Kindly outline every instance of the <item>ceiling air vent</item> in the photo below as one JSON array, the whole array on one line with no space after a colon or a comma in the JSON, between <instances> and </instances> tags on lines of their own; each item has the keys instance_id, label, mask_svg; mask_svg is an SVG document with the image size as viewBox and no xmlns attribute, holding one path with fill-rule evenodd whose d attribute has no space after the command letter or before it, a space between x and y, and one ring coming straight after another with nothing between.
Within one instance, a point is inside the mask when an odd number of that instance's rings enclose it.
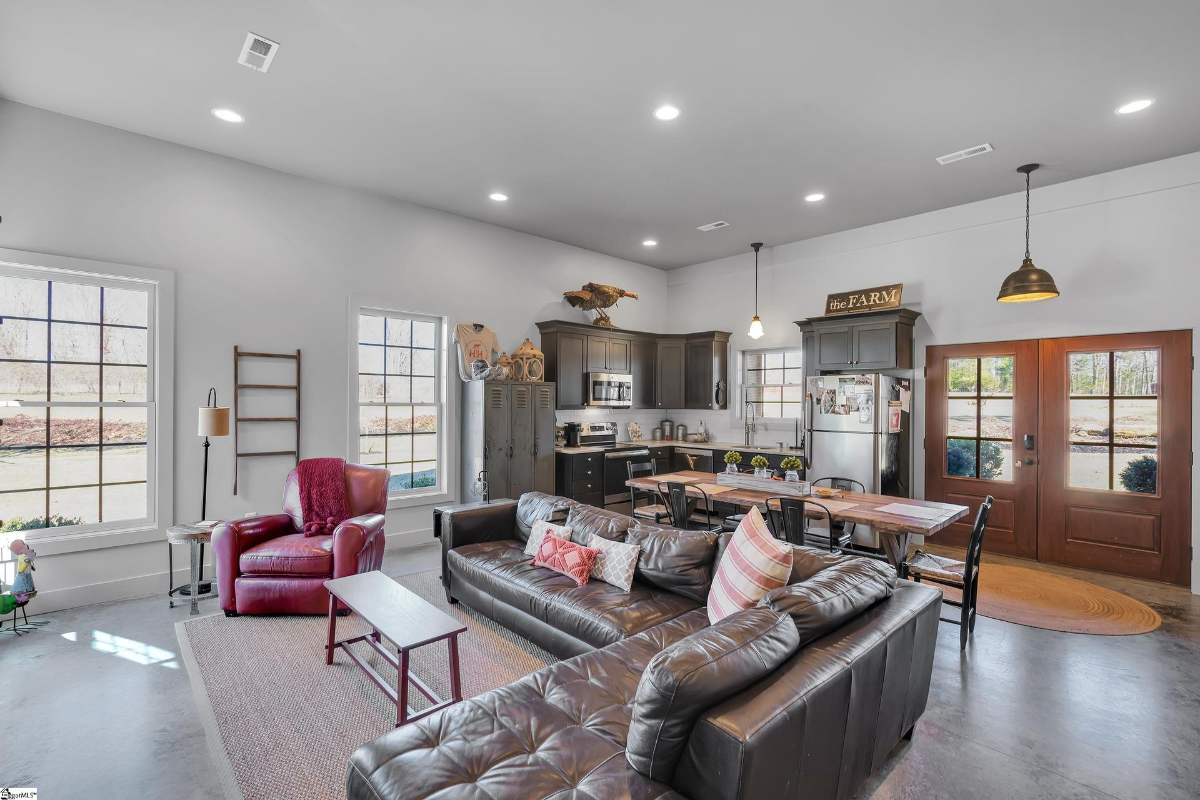
<instances>
[{"instance_id":1,"label":"ceiling air vent","mask_svg":"<svg viewBox=\"0 0 1200 800\"><path fill-rule=\"evenodd\" d=\"M939 164L944 165L975 156L994 151L990 144L984 144L939 157L936 160Z\"/></svg>"},{"instance_id":2,"label":"ceiling air vent","mask_svg":"<svg viewBox=\"0 0 1200 800\"><path fill-rule=\"evenodd\" d=\"M252 33L248 33L240 55L238 59L238 63L256 70L266 72L270 66L279 47L278 43Z\"/></svg>"},{"instance_id":3,"label":"ceiling air vent","mask_svg":"<svg viewBox=\"0 0 1200 800\"><path fill-rule=\"evenodd\" d=\"M719 221L697 227L698 230L706 232L721 228L728 227L729 223L725 221Z\"/></svg>"}]
</instances>

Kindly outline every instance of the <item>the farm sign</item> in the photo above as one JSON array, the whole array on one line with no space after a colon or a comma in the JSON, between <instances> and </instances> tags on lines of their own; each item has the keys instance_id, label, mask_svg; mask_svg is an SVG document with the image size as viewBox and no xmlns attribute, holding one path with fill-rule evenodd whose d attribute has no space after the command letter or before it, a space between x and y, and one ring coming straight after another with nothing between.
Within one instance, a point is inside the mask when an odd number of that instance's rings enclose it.
<instances>
[{"instance_id":1,"label":"the farm sign","mask_svg":"<svg viewBox=\"0 0 1200 800\"><path fill-rule=\"evenodd\" d=\"M901 299L903 284L896 284L885 286L828 295L824 315L828 316L899 307Z\"/></svg>"}]
</instances>

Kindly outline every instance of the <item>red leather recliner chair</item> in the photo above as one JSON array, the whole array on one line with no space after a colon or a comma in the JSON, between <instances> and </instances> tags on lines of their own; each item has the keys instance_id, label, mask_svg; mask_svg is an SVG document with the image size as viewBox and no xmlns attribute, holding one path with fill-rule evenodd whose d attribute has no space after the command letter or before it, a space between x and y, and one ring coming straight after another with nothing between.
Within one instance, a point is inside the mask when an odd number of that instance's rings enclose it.
<instances>
[{"instance_id":1,"label":"red leather recliner chair","mask_svg":"<svg viewBox=\"0 0 1200 800\"><path fill-rule=\"evenodd\" d=\"M385 542L384 530L389 474L385 468L346 463L344 470L347 500L352 517L341 523L331 535L304 536L298 477L295 469L288 474L283 495L283 513L224 522L215 529L212 540L217 566L220 603L227 616L242 614L328 614L329 595L322 583L327 580L381 568Z\"/></svg>"}]
</instances>

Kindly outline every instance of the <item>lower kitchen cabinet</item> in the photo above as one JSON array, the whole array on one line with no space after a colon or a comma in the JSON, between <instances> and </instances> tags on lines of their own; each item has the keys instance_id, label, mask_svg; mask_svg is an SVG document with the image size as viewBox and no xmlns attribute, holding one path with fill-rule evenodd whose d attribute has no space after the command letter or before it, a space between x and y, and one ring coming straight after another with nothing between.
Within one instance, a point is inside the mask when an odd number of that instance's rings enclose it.
<instances>
[{"instance_id":1,"label":"lower kitchen cabinet","mask_svg":"<svg viewBox=\"0 0 1200 800\"><path fill-rule=\"evenodd\" d=\"M574 453L557 452L555 456L555 493L561 496L570 498L582 503L599 507L604 507L604 452Z\"/></svg>"},{"instance_id":2,"label":"lower kitchen cabinet","mask_svg":"<svg viewBox=\"0 0 1200 800\"><path fill-rule=\"evenodd\" d=\"M654 462L656 474L661 475L671 472L672 454L673 451L671 446L660 446L656 447L652 446L650 448L650 458Z\"/></svg>"}]
</instances>

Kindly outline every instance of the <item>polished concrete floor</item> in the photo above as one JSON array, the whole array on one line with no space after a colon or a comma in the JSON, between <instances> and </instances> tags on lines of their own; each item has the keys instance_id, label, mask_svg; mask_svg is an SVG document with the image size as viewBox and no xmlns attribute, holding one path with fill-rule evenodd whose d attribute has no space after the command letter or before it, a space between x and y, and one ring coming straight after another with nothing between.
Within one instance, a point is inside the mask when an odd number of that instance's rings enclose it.
<instances>
[{"instance_id":1,"label":"polished concrete floor","mask_svg":"<svg viewBox=\"0 0 1200 800\"><path fill-rule=\"evenodd\" d=\"M955 626L941 626L929 705L912 742L902 745L859 795L872 798L1125 798L1200 798L1200 600L1183 590L1068 570L1052 570L1101 583L1149 603L1165 618L1162 629L1139 637L1095 637L1049 632L981 618L966 654L959 653ZM219 793L186 671L175 657L178 649L174 623L187 617L187 608L168 609L164 598L150 597L60 612L43 617L49 624L29 636L0 638L0 727L0 786L37 786L45 798L76 798L101 795L146 798L212 798ZM394 575L437 568L438 553L433 545L387 553L384 570Z\"/></svg>"}]
</instances>

